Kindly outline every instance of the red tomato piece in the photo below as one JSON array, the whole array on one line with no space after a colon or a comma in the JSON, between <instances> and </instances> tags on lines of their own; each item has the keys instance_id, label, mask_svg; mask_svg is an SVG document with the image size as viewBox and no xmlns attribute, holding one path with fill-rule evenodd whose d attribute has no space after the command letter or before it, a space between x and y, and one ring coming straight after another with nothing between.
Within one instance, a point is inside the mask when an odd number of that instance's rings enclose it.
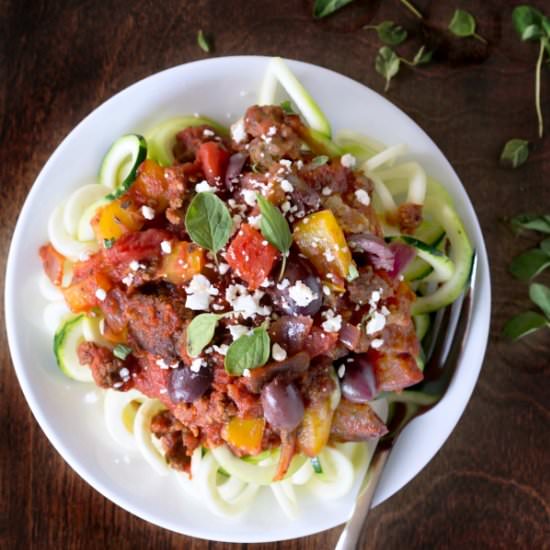
<instances>
[{"instance_id":1,"label":"red tomato piece","mask_svg":"<svg viewBox=\"0 0 550 550\"><path fill-rule=\"evenodd\" d=\"M210 185L220 185L221 180L224 178L230 156L228 152L215 142L207 142L200 145L198 152L198 157L201 163L207 180Z\"/></svg>"},{"instance_id":2,"label":"red tomato piece","mask_svg":"<svg viewBox=\"0 0 550 550\"><path fill-rule=\"evenodd\" d=\"M44 271L52 283L57 286L60 286L62 282L65 257L61 254L50 244L42 246L39 250L39 254L43 264Z\"/></svg>"},{"instance_id":3,"label":"red tomato piece","mask_svg":"<svg viewBox=\"0 0 550 550\"><path fill-rule=\"evenodd\" d=\"M247 224L241 224L240 229L228 248L226 256L227 262L230 266L248 285L249 289L253 290L257 289L269 274L277 257L278 253L277 249L272 245L266 241L259 231Z\"/></svg>"},{"instance_id":4,"label":"red tomato piece","mask_svg":"<svg viewBox=\"0 0 550 550\"><path fill-rule=\"evenodd\" d=\"M335 346L339 338L339 333L336 332L332 333L326 332L319 327L314 326L306 339L304 349L310 356L312 358L326 353Z\"/></svg>"},{"instance_id":5,"label":"red tomato piece","mask_svg":"<svg viewBox=\"0 0 550 550\"><path fill-rule=\"evenodd\" d=\"M92 308L100 306L102 300L98 291L105 295L110 289L112 285L110 279L100 271L96 271L89 276L72 284L67 288L63 290L64 298L73 313L89 312Z\"/></svg>"},{"instance_id":6,"label":"red tomato piece","mask_svg":"<svg viewBox=\"0 0 550 550\"><path fill-rule=\"evenodd\" d=\"M132 233L128 233L117 239L112 247L103 251L104 259L110 275L115 279L119 279L127 274L130 262L135 261L148 261L159 259L162 253L161 244L162 241L173 241L173 235L167 231L153 228L148 230Z\"/></svg>"}]
</instances>

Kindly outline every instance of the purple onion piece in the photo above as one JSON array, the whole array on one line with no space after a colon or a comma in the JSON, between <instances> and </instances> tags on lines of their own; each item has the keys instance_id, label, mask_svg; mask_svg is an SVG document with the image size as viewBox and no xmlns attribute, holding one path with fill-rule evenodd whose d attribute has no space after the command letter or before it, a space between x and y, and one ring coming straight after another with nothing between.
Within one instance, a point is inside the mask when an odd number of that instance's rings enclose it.
<instances>
[{"instance_id":1,"label":"purple onion piece","mask_svg":"<svg viewBox=\"0 0 550 550\"><path fill-rule=\"evenodd\" d=\"M389 246L393 253L394 257L394 268L389 272L389 276L394 279L403 273L416 256L416 250L412 247L406 244L398 242L392 242Z\"/></svg>"},{"instance_id":2,"label":"purple onion piece","mask_svg":"<svg viewBox=\"0 0 550 550\"><path fill-rule=\"evenodd\" d=\"M374 235L361 233L349 237L348 242L352 248L361 250L367 253L371 264L377 269L383 269L390 272L394 269L394 254L392 250L383 239Z\"/></svg>"},{"instance_id":3,"label":"purple onion piece","mask_svg":"<svg viewBox=\"0 0 550 550\"><path fill-rule=\"evenodd\" d=\"M244 165L248 157L248 155L244 153L236 153L231 156L229 160L225 178L225 185L228 190L232 192L234 184L233 180L238 177L241 173Z\"/></svg>"}]
</instances>

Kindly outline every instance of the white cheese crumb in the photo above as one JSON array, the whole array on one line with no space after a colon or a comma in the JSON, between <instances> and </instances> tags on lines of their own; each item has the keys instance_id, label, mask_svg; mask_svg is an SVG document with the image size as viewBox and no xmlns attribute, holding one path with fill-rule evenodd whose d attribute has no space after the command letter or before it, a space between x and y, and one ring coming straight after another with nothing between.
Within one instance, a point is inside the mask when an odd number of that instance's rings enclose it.
<instances>
[{"instance_id":1,"label":"white cheese crumb","mask_svg":"<svg viewBox=\"0 0 550 550\"><path fill-rule=\"evenodd\" d=\"M218 270L221 275L225 275L228 271L230 267L229 264L223 262L218 265Z\"/></svg>"},{"instance_id":2,"label":"white cheese crumb","mask_svg":"<svg viewBox=\"0 0 550 550\"><path fill-rule=\"evenodd\" d=\"M250 369L246 368L245 370L244 368L243 375L245 377L250 377L251 375Z\"/></svg>"},{"instance_id":3,"label":"white cheese crumb","mask_svg":"<svg viewBox=\"0 0 550 550\"><path fill-rule=\"evenodd\" d=\"M160 367L162 369L168 369L169 367L165 361L162 358L155 361L156 365Z\"/></svg>"},{"instance_id":4,"label":"white cheese crumb","mask_svg":"<svg viewBox=\"0 0 550 550\"><path fill-rule=\"evenodd\" d=\"M126 379L129 378L129 370L125 367L124 367L119 370L119 374L122 379Z\"/></svg>"},{"instance_id":5,"label":"white cheese crumb","mask_svg":"<svg viewBox=\"0 0 550 550\"><path fill-rule=\"evenodd\" d=\"M282 209L283 213L286 213L290 211L291 207L290 203L288 201L284 201L281 206L281 211Z\"/></svg>"},{"instance_id":6,"label":"white cheese crumb","mask_svg":"<svg viewBox=\"0 0 550 550\"><path fill-rule=\"evenodd\" d=\"M101 288L98 288L95 293L96 298L100 301L104 301L105 300L107 295L105 290Z\"/></svg>"},{"instance_id":7,"label":"white cheese crumb","mask_svg":"<svg viewBox=\"0 0 550 550\"><path fill-rule=\"evenodd\" d=\"M289 287L289 294L292 299L300 307L304 307L308 305L313 301L318 298L318 295L312 291L310 287L306 285L299 279L293 286Z\"/></svg>"},{"instance_id":8,"label":"white cheese crumb","mask_svg":"<svg viewBox=\"0 0 550 550\"><path fill-rule=\"evenodd\" d=\"M148 220L153 220L155 216L155 211L150 207L145 205L141 207L141 212L144 218Z\"/></svg>"},{"instance_id":9,"label":"white cheese crumb","mask_svg":"<svg viewBox=\"0 0 550 550\"><path fill-rule=\"evenodd\" d=\"M172 246L170 241L167 241L165 240L161 242L160 246L163 254L170 254L172 251Z\"/></svg>"},{"instance_id":10,"label":"white cheese crumb","mask_svg":"<svg viewBox=\"0 0 550 550\"><path fill-rule=\"evenodd\" d=\"M352 155L348 153L346 154L345 154L341 157L340 161L342 165L343 166L347 168L353 168L356 164L356 158Z\"/></svg>"},{"instance_id":11,"label":"white cheese crumb","mask_svg":"<svg viewBox=\"0 0 550 550\"><path fill-rule=\"evenodd\" d=\"M281 159L279 162L282 166L290 170L292 163L290 160L286 159Z\"/></svg>"},{"instance_id":12,"label":"white cheese crumb","mask_svg":"<svg viewBox=\"0 0 550 550\"><path fill-rule=\"evenodd\" d=\"M390 311L389 310L386 306L382 306L381 311L384 316L388 316L390 315Z\"/></svg>"},{"instance_id":13,"label":"white cheese crumb","mask_svg":"<svg viewBox=\"0 0 550 550\"><path fill-rule=\"evenodd\" d=\"M246 140L247 136L244 125L244 120L241 118L230 127L230 131L232 139L237 143L240 143Z\"/></svg>"},{"instance_id":14,"label":"white cheese crumb","mask_svg":"<svg viewBox=\"0 0 550 550\"><path fill-rule=\"evenodd\" d=\"M140 265L136 260L132 260L129 265L129 266L132 271L136 271L139 269Z\"/></svg>"},{"instance_id":15,"label":"white cheese crumb","mask_svg":"<svg viewBox=\"0 0 550 550\"><path fill-rule=\"evenodd\" d=\"M199 358L194 359L191 364L190 369L193 372L198 373L203 366L205 365L205 361L199 357Z\"/></svg>"},{"instance_id":16,"label":"white cheese crumb","mask_svg":"<svg viewBox=\"0 0 550 550\"><path fill-rule=\"evenodd\" d=\"M212 346L214 350L215 351L221 355L224 356L226 355L229 347L227 344L223 344L220 346L214 345Z\"/></svg>"},{"instance_id":17,"label":"white cheese crumb","mask_svg":"<svg viewBox=\"0 0 550 550\"><path fill-rule=\"evenodd\" d=\"M255 228L258 229L260 228L261 218L261 214L259 214L255 216L251 216L248 218L248 222L250 226Z\"/></svg>"},{"instance_id":18,"label":"white cheese crumb","mask_svg":"<svg viewBox=\"0 0 550 550\"><path fill-rule=\"evenodd\" d=\"M335 333L341 331L342 322L342 318L341 314L335 315L333 310L329 310L323 314L326 319L321 326L325 332Z\"/></svg>"},{"instance_id":19,"label":"white cheese crumb","mask_svg":"<svg viewBox=\"0 0 550 550\"><path fill-rule=\"evenodd\" d=\"M267 136L272 136L276 135L277 129L275 126L270 126L267 132Z\"/></svg>"},{"instance_id":20,"label":"white cheese crumb","mask_svg":"<svg viewBox=\"0 0 550 550\"><path fill-rule=\"evenodd\" d=\"M330 296L331 294L331 289L327 285L323 285L322 289L324 294L327 296Z\"/></svg>"},{"instance_id":21,"label":"white cheese crumb","mask_svg":"<svg viewBox=\"0 0 550 550\"><path fill-rule=\"evenodd\" d=\"M208 182L206 180L202 180L202 181L195 185L195 191L196 193L207 192L215 192L216 188L212 186L210 186Z\"/></svg>"},{"instance_id":22,"label":"white cheese crumb","mask_svg":"<svg viewBox=\"0 0 550 550\"><path fill-rule=\"evenodd\" d=\"M244 200L247 205L251 206L255 206L257 198L256 197L256 191L255 191L251 189L243 189L241 192Z\"/></svg>"},{"instance_id":23,"label":"white cheese crumb","mask_svg":"<svg viewBox=\"0 0 550 550\"><path fill-rule=\"evenodd\" d=\"M281 282L277 284L277 289L282 290L283 290L289 287L290 283L290 281L286 278L284 278Z\"/></svg>"},{"instance_id":24,"label":"white cheese crumb","mask_svg":"<svg viewBox=\"0 0 550 550\"><path fill-rule=\"evenodd\" d=\"M322 193L324 196L328 196L332 194L332 189L330 187L326 186L322 188Z\"/></svg>"},{"instance_id":25,"label":"white cheese crumb","mask_svg":"<svg viewBox=\"0 0 550 550\"><path fill-rule=\"evenodd\" d=\"M241 337L249 332L249 328L243 325L236 324L238 325L229 325L228 328L229 331L233 340L234 341Z\"/></svg>"},{"instance_id":26,"label":"white cheese crumb","mask_svg":"<svg viewBox=\"0 0 550 550\"><path fill-rule=\"evenodd\" d=\"M386 320L383 314L379 312L375 311L372 317L368 322L366 326L366 334L370 335L374 334L382 330L385 326Z\"/></svg>"},{"instance_id":27,"label":"white cheese crumb","mask_svg":"<svg viewBox=\"0 0 550 550\"><path fill-rule=\"evenodd\" d=\"M362 205L368 206L370 203L370 198L368 194L365 190L361 189L359 189L355 191L355 196L359 203L364 204Z\"/></svg>"},{"instance_id":28,"label":"white cheese crumb","mask_svg":"<svg viewBox=\"0 0 550 550\"><path fill-rule=\"evenodd\" d=\"M242 316L244 318L253 318L257 315L268 316L271 312L271 308L267 306L261 306L260 301L265 293L257 289L251 296L244 285L236 284L234 285L229 285L226 290L225 297L227 301L231 306L235 313Z\"/></svg>"},{"instance_id":29,"label":"white cheese crumb","mask_svg":"<svg viewBox=\"0 0 550 550\"><path fill-rule=\"evenodd\" d=\"M384 340L382 339L373 339L371 343L371 347L375 349L379 349L384 343Z\"/></svg>"},{"instance_id":30,"label":"white cheese crumb","mask_svg":"<svg viewBox=\"0 0 550 550\"><path fill-rule=\"evenodd\" d=\"M207 128L203 130L203 137L211 137L215 135L215 133L211 130Z\"/></svg>"},{"instance_id":31,"label":"white cheese crumb","mask_svg":"<svg viewBox=\"0 0 550 550\"><path fill-rule=\"evenodd\" d=\"M281 186L282 190L286 193L291 193L294 191L294 187L291 182L286 179L283 179L281 182Z\"/></svg>"},{"instance_id":32,"label":"white cheese crumb","mask_svg":"<svg viewBox=\"0 0 550 550\"><path fill-rule=\"evenodd\" d=\"M127 287L131 286L132 283L134 279L134 277L132 273L129 273L127 276L122 279L122 281Z\"/></svg>"},{"instance_id":33,"label":"white cheese crumb","mask_svg":"<svg viewBox=\"0 0 550 550\"><path fill-rule=\"evenodd\" d=\"M335 258L335 256L333 252L329 249L327 249L323 254L327 262L332 262Z\"/></svg>"},{"instance_id":34,"label":"white cheese crumb","mask_svg":"<svg viewBox=\"0 0 550 550\"><path fill-rule=\"evenodd\" d=\"M186 290L188 295L186 301L186 308L194 310L208 310L211 301L211 297L218 295L219 291L210 282L204 275L200 274L194 276Z\"/></svg>"},{"instance_id":35,"label":"white cheese crumb","mask_svg":"<svg viewBox=\"0 0 550 550\"><path fill-rule=\"evenodd\" d=\"M286 350L279 345L280 344L275 343L272 348L272 358L276 361L283 361L287 358L287 354Z\"/></svg>"},{"instance_id":36,"label":"white cheese crumb","mask_svg":"<svg viewBox=\"0 0 550 550\"><path fill-rule=\"evenodd\" d=\"M345 374L346 368L344 364L342 364L338 369L338 376L339 378L343 378Z\"/></svg>"}]
</instances>

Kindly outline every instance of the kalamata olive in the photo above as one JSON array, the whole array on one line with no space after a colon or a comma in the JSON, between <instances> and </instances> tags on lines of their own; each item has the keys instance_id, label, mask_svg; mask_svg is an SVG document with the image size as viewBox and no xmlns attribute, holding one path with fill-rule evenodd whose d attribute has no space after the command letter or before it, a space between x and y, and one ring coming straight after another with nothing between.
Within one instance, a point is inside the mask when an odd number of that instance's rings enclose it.
<instances>
[{"instance_id":1,"label":"kalamata olive","mask_svg":"<svg viewBox=\"0 0 550 550\"><path fill-rule=\"evenodd\" d=\"M345 367L345 373L341 383L341 390L344 397L350 401L357 403L364 403L373 399L378 392L373 364L364 356L355 356L351 362L346 362L342 363Z\"/></svg>"},{"instance_id":2,"label":"kalamata olive","mask_svg":"<svg viewBox=\"0 0 550 550\"><path fill-rule=\"evenodd\" d=\"M296 255L291 255L288 260L283 281L269 290L274 306L280 313L285 313L291 315L298 315L313 316L319 311L322 305L323 297L321 285L319 278L314 274L313 270L306 261L300 258ZM289 288L296 284L297 281L300 281L309 288L316 297L305 306L300 306L290 297Z\"/></svg>"},{"instance_id":3,"label":"kalamata olive","mask_svg":"<svg viewBox=\"0 0 550 550\"><path fill-rule=\"evenodd\" d=\"M213 374L211 368L207 367L202 367L198 372L194 372L188 367L181 367L171 371L168 383L168 395L174 404L182 402L191 403L203 395L210 386L213 378Z\"/></svg>"},{"instance_id":4,"label":"kalamata olive","mask_svg":"<svg viewBox=\"0 0 550 550\"><path fill-rule=\"evenodd\" d=\"M303 418L304 414L304 405L299 392L295 385L291 383L287 384L277 378L263 388L261 395L261 399L265 418L275 429L289 430L293 430L299 425Z\"/></svg>"}]
</instances>

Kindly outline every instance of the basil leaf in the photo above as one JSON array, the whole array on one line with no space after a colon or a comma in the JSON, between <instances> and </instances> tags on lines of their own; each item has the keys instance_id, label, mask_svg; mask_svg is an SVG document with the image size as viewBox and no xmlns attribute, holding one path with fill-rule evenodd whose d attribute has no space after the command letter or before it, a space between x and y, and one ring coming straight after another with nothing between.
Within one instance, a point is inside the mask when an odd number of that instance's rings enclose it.
<instances>
[{"instance_id":1,"label":"basil leaf","mask_svg":"<svg viewBox=\"0 0 550 550\"><path fill-rule=\"evenodd\" d=\"M502 333L505 337L511 340L516 340L536 331L548 325L548 323L542 315L529 311L528 312L522 313L514 317L508 321L503 328Z\"/></svg>"},{"instance_id":2,"label":"basil leaf","mask_svg":"<svg viewBox=\"0 0 550 550\"><path fill-rule=\"evenodd\" d=\"M513 259L510 266L510 272L518 279L526 281L536 276L550 266L550 256L540 249L534 249L523 253Z\"/></svg>"},{"instance_id":3,"label":"basil leaf","mask_svg":"<svg viewBox=\"0 0 550 550\"><path fill-rule=\"evenodd\" d=\"M278 249L281 253L286 254L290 249L292 242L292 235L287 221L278 208L273 205L264 197L259 193L257 193L257 199L260 209L261 216L260 225L261 232L265 239Z\"/></svg>"},{"instance_id":4,"label":"basil leaf","mask_svg":"<svg viewBox=\"0 0 550 550\"><path fill-rule=\"evenodd\" d=\"M515 216L511 221L511 225L516 231L520 229L527 229L550 234L550 215L541 215L541 216L526 214Z\"/></svg>"},{"instance_id":5,"label":"basil leaf","mask_svg":"<svg viewBox=\"0 0 550 550\"><path fill-rule=\"evenodd\" d=\"M476 24L474 17L468 12L460 9L456 9L450 23L448 27L450 31L454 34L459 37L468 37L472 36L475 32Z\"/></svg>"},{"instance_id":6,"label":"basil leaf","mask_svg":"<svg viewBox=\"0 0 550 550\"><path fill-rule=\"evenodd\" d=\"M310 164L314 167L319 167L325 164L329 161L329 157L325 155L320 155L313 158Z\"/></svg>"},{"instance_id":7,"label":"basil leaf","mask_svg":"<svg viewBox=\"0 0 550 550\"><path fill-rule=\"evenodd\" d=\"M292 107L290 100L286 100L282 102L281 101L280 106L286 114L295 114L295 112Z\"/></svg>"},{"instance_id":8,"label":"basil leaf","mask_svg":"<svg viewBox=\"0 0 550 550\"><path fill-rule=\"evenodd\" d=\"M113 355L117 358L121 360L125 360L132 352L131 348L122 344L118 344L114 347L113 351Z\"/></svg>"},{"instance_id":9,"label":"basil leaf","mask_svg":"<svg viewBox=\"0 0 550 550\"><path fill-rule=\"evenodd\" d=\"M505 144L500 156L500 161L501 165L516 168L522 165L527 161L529 154L529 142L521 139L511 139Z\"/></svg>"},{"instance_id":10,"label":"basil leaf","mask_svg":"<svg viewBox=\"0 0 550 550\"><path fill-rule=\"evenodd\" d=\"M396 24L392 21L384 21L378 25L369 25L362 28L367 29L371 29L376 30L379 38L384 44L391 46L397 46L406 40L408 33L402 26Z\"/></svg>"},{"instance_id":11,"label":"basil leaf","mask_svg":"<svg viewBox=\"0 0 550 550\"><path fill-rule=\"evenodd\" d=\"M378 73L386 79L385 91L388 91L391 79L399 72L400 60L393 50L387 46L383 46L378 53L375 60L375 68Z\"/></svg>"},{"instance_id":12,"label":"basil leaf","mask_svg":"<svg viewBox=\"0 0 550 550\"><path fill-rule=\"evenodd\" d=\"M207 40L202 30L199 30L197 36L197 43L202 50L207 53L211 52L211 47L209 42Z\"/></svg>"},{"instance_id":13,"label":"basil leaf","mask_svg":"<svg viewBox=\"0 0 550 550\"><path fill-rule=\"evenodd\" d=\"M187 351L191 357L195 357L199 355L204 348L212 339L219 320L223 317L223 314L204 313L194 317L190 324L188 325L186 333L187 337Z\"/></svg>"},{"instance_id":14,"label":"basil leaf","mask_svg":"<svg viewBox=\"0 0 550 550\"><path fill-rule=\"evenodd\" d=\"M549 238L542 241L539 246L541 250L543 250L550 258L550 238Z\"/></svg>"},{"instance_id":15,"label":"basil leaf","mask_svg":"<svg viewBox=\"0 0 550 550\"><path fill-rule=\"evenodd\" d=\"M246 369L250 370L264 365L269 358L270 352L270 339L266 329L262 327L258 327L253 330L251 334L243 335L230 345L226 355L224 363L225 369L228 373L234 376L242 376Z\"/></svg>"},{"instance_id":16,"label":"basil leaf","mask_svg":"<svg viewBox=\"0 0 550 550\"><path fill-rule=\"evenodd\" d=\"M422 45L414 57L412 62L415 66L429 63L431 61L433 52L429 50L426 50L426 46Z\"/></svg>"},{"instance_id":17,"label":"basil leaf","mask_svg":"<svg viewBox=\"0 0 550 550\"><path fill-rule=\"evenodd\" d=\"M550 319L550 288L542 284L536 283L531 283L529 290L529 296L532 302L536 304L543 312L546 316L549 321Z\"/></svg>"},{"instance_id":18,"label":"basil leaf","mask_svg":"<svg viewBox=\"0 0 550 550\"><path fill-rule=\"evenodd\" d=\"M512 18L514 26L521 39L524 41L537 40L544 36L543 21L544 18L541 12L529 6L524 5L515 7L512 13Z\"/></svg>"},{"instance_id":19,"label":"basil leaf","mask_svg":"<svg viewBox=\"0 0 550 550\"><path fill-rule=\"evenodd\" d=\"M225 246L230 237L232 226L232 219L226 206L217 196L210 192L201 192L196 195L189 205L185 219L185 226L188 233L192 240L199 245L215 253Z\"/></svg>"},{"instance_id":20,"label":"basil leaf","mask_svg":"<svg viewBox=\"0 0 550 550\"><path fill-rule=\"evenodd\" d=\"M340 9L346 5L352 2L354 0L315 0L313 12L313 16L316 18L322 18L327 16L331 14Z\"/></svg>"}]
</instances>

